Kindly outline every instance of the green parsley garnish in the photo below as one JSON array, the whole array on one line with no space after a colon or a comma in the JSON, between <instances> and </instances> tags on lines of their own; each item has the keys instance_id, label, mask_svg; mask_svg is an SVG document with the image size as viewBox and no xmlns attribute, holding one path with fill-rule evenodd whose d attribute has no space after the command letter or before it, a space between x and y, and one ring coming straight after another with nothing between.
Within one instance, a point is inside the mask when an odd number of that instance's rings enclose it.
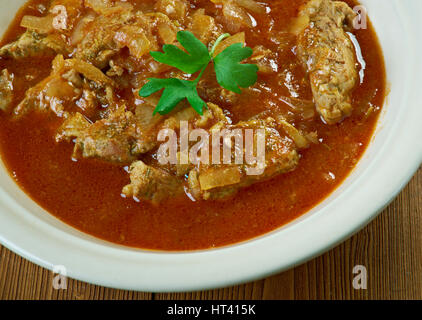
<instances>
[{"instance_id":1,"label":"green parsley garnish","mask_svg":"<svg viewBox=\"0 0 422 320\"><path fill-rule=\"evenodd\" d=\"M174 67L188 74L193 74L200 71L196 79L191 81L174 78L163 79L155 78L148 78L149 82L143 86L139 92L140 97L147 97L154 93L164 89L159 102L154 111L154 114L158 113L162 115L169 113L181 100L187 99L191 106L201 115L206 104L199 96L197 92L197 85L209 63L213 62L217 80L222 87L230 91L237 93L242 93L240 88L246 88L254 84L257 80L257 75L258 67L253 64L244 64L239 63L252 55L252 49L248 47L244 47L242 43L237 43L230 46L225 49L214 58L214 52L219 43L231 34L223 34L218 38L209 52L208 48L189 31L179 31L176 38L186 51L186 52L174 45L163 45L163 52L150 52L151 56L158 62Z\"/></svg>"}]
</instances>

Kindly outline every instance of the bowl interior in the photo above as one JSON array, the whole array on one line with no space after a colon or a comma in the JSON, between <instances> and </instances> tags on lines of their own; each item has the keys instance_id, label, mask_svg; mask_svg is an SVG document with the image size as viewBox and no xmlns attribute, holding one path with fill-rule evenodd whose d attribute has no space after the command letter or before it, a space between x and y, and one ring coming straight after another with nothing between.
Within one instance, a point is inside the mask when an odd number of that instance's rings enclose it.
<instances>
[{"instance_id":1,"label":"bowl interior","mask_svg":"<svg viewBox=\"0 0 422 320\"><path fill-rule=\"evenodd\" d=\"M307 259L330 247L372 219L377 211L393 197L405 183L412 168L399 178L386 176L387 169L382 167L382 158L400 150L390 148L396 144L401 121L405 121L405 111L412 113L412 104L407 102L411 86L413 53L412 40L413 33L403 16L409 14L399 1L384 1L382 6L375 0L362 1L377 32L384 54L390 91L378 123L375 134L365 154L351 174L326 200L301 217L277 230L252 240L222 248L186 253L151 252L119 246L87 235L61 222L32 201L16 184L1 163L0 172L0 242L29 259L50 269L58 264L67 266L69 276L83 280L113 287L154 291L164 290L168 291L187 290L215 287L245 281L284 269ZM3 34L16 12L26 0L0 2L0 34ZM383 169L383 181L378 192L374 192L376 173ZM360 207L369 196L374 204L364 209ZM256 261L251 261L251 252L255 255ZM401 63L396 63L397 57L401 57ZM291 248L291 243L296 243L295 248ZM410 168L410 164L403 163ZM342 225L349 222L349 226Z\"/></svg>"}]
</instances>

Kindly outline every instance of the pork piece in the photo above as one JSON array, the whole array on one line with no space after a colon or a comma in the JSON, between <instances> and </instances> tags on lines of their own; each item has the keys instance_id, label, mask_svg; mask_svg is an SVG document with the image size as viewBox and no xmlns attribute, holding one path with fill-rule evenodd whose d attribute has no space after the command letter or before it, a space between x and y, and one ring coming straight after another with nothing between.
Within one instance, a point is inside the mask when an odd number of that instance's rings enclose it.
<instances>
[{"instance_id":1,"label":"pork piece","mask_svg":"<svg viewBox=\"0 0 422 320\"><path fill-rule=\"evenodd\" d=\"M207 123L207 127L211 137L213 132L225 129L229 130L240 129L263 129L265 133L265 156L264 163L220 164L199 164L195 166L191 163L187 164L177 164L172 167L167 166L152 168L141 162L131 169L131 184L122 189L125 195L158 202L174 195L182 192L180 185L181 181L180 177L187 175L189 192L198 199L222 199L234 194L241 188L246 187L257 182L268 180L275 176L295 169L299 160L297 149L307 147L300 138L300 133L283 119L276 120L270 117L264 118L257 117L245 122L240 122L235 125L230 125L228 120L215 106L209 107L209 112L213 114L214 124L210 128L206 121L207 117L189 122L190 125L202 124ZM262 164L262 171L255 171L255 175L250 175L250 169L256 169ZM144 175L148 168L154 173L146 178ZM163 190L157 188L161 181L165 181ZM235 152L233 147L232 152L232 163L235 163ZM254 131L255 148L257 141L257 131ZM173 122L171 117L164 122L168 124ZM224 152L222 147L220 154L221 157ZM291 129L287 133L286 126ZM178 119L182 117L179 111ZM180 161L180 153L177 157ZM187 113L188 109L183 111Z\"/></svg>"},{"instance_id":2,"label":"pork piece","mask_svg":"<svg viewBox=\"0 0 422 320\"><path fill-rule=\"evenodd\" d=\"M59 129L56 135L56 141L58 142L62 141L66 141L70 142L71 138L78 137L82 136L83 132L89 128L91 124L89 120L84 117L81 113L78 112L66 119Z\"/></svg>"},{"instance_id":3,"label":"pork piece","mask_svg":"<svg viewBox=\"0 0 422 320\"><path fill-rule=\"evenodd\" d=\"M77 137L75 145L75 156L80 152L84 158L100 158L111 162L124 163L129 163L135 160L136 156L131 152L132 146L131 136L128 132L133 122L133 114L119 109L116 113L112 113L110 117L96 122L83 131L81 135Z\"/></svg>"},{"instance_id":4,"label":"pork piece","mask_svg":"<svg viewBox=\"0 0 422 320\"><path fill-rule=\"evenodd\" d=\"M135 120L133 113L126 111L124 105L116 111L111 113L108 118L97 121L91 124L82 114L76 113L64 121L57 133L56 138L57 143L63 140L70 141L71 138L76 137L73 157L78 159L80 155L85 158L98 158L106 161L124 164L129 164L136 159L136 154L132 152L134 142L133 133Z\"/></svg>"},{"instance_id":5,"label":"pork piece","mask_svg":"<svg viewBox=\"0 0 422 320\"><path fill-rule=\"evenodd\" d=\"M157 143L157 137L159 130L163 127L165 118L159 114L153 115L154 107L149 104L142 104L144 105L137 106L134 112L134 119L135 123L134 130L134 135L136 138L134 139L133 152L137 154L141 154L146 153L152 150L156 147Z\"/></svg>"},{"instance_id":6,"label":"pork piece","mask_svg":"<svg viewBox=\"0 0 422 320\"><path fill-rule=\"evenodd\" d=\"M34 31L29 30L22 34L20 38L14 42L6 45L0 49L0 56L5 57L10 57L16 59L27 57L39 56L40 55L49 54L53 55L56 53L66 53L67 51L66 45L62 39L58 36L54 35L48 35L40 34Z\"/></svg>"},{"instance_id":7,"label":"pork piece","mask_svg":"<svg viewBox=\"0 0 422 320\"><path fill-rule=\"evenodd\" d=\"M73 29L80 16L83 6L83 0L52 0L48 12L45 16L41 17L35 16L24 16L21 21L21 27L28 29L18 40L3 47L0 51L0 56L11 57L16 59L47 54L53 55L56 54L69 54L73 49L68 44L67 37L70 37ZM74 42L69 41L71 45Z\"/></svg>"},{"instance_id":8,"label":"pork piece","mask_svg":"<svg viewBox=\"0 0 422 320\"><path fill-rule=\"evenodd\" d=\"M155 149L159 143L157 139L158 134L161 129L166 129L179 130L181 121L187 121L192 128L200 128L208 127L225 117L220 108L217 106L210 103L202 116L198 115L195 110L190 107L185 107L171 113L167 116L162 116L158 114L152 115L155 108L153 105L147 103L142 105L137 106L134 112L134 123L131 133L133 140L133 147L132 152L138 155L146 153Z\"/></svg>"},{"instance_id":9,"label":"pork piece","mask_svg":"<svg viewBox=\"0 0 422 320\"><path fill-rule=\"evenodd\" d=\"M76 56L77 58L91 63L95 66L101 69L107 66L110 60L118 51L117 45L114 41L114 36L118 29L132 16L125 15L113 17L99 16L90 24L87 32L84 36L81 42L77 45Z\"/></svg>"},{"instance_id":10,"label":"pork piece","mask_svg":"<svg viewBox=\"0 0 422 320\"><path fill-rule=\"evenodd\" d=\"M70 59L64 60L63 55L57 55L53 62L53 70L49 76L33 87L27 90L25 97L14 110L15 116L20 116L32 110L46 111L50 110L60 117L67 117L69 112L68 108L74 108L78 105L87 112L91 111L88 106L93 110L96 106L95 101L103 96L112 100L107 94L107 89L114 85L113 81L105 75L100 70L88 63L77 59ZM95 90L96 99L90 99L93 93ZM95 84L92 89L90 84ZM111 100L106 102L112 104Z\"/></svg>"},{"instance_id":11,"label":"pork piece","mask_svg":"<svg viewBox=\"0 0 422 320\"><path fill-rule=\"evenodd\" d=\"M307 22L306 28L298 34L298 56L309 75L316 108L326 123L333 124L340 122L352 113L351 92L355 85L358 78L358 74L353 44L345 31L352 26L352 22L355 15L354 11L344 2L327 0L311 0L300 13L299 21Z\"/></svg>"},{"instance_id":12,"label":"pork piece","mask_svg":"<svg viewBox=\"0 0 422 320\"><path fill-rule=\"evenodd\" d=\"M171 24L170 20L163 13L159 16L151 14L150 15L135 11L132 5L128 3L120 2L112 6L106 4L104 8L100 7L96 7L102 14L93 18L84 28L84 34L81 40L78 44L75 57L88 62L101 69L105 68L109 63L113 56L123 48L128 48L131 55L137 59L141 58L150 51L158 49L156 37L151 30L160 24L157 21L166 20L168 24Z\"/></svg>"},{"instance_id":13,"label":"pork piece","mask_svg":"<svg viewBox=\"0 0 422 320\"><path fill-rule=\"evenodd\" d=\"M233 194L239 189L260 181L265 181L275 176L292 170L297 166L299 158L297 150L306 146L300 138L300 133L290 124L280 117L278 120L268 117L264 119L259 117L230 126L229 120L218 106L210 104L204 116L191 115L190 108L183 109L167 118L160 116L155 119L151 119L152 111L143 106L133 113L122 107L107 118L91 124L85 117L78 113L66 120L61 127L56 137L57 141L65 140L69 141L76 136L74 157L93 157L122 164L132 163L130 170L131 183L122 189L125 195L157 203L167 198L174 197L183 193L183 176L188 175L189 192L199 199L221 199ZM206 128L211 134L216 131L224 129L262 129L265 134L265 157L264 162L235 164L231 165L222 164L212 165L200 164L196 166L190 164L186 165L178 164L172 166L148 165L138 159L141 154L152 150L158 147L157 136L158 130L164 128L179 129L178 123L183 120L188 121L189 126L193 128ZM257 169L261 166L262 170L250 175L250 169ZM257 134L254 130L255 150L256 154ZM231 155L235 161L235 150ZM225 153L222 149L221 156Z\"/></svg>"},{"instance_id":14,"label":"pork piece","mask_svg":"<svg viewBox=\"0 0 422 320\"><path fill-rule=\"evenodd\" d=\"M230 130L239 129L245 134L244 129L254 129L254 153L256 153L256 144L259 143L257 137L257 129L263 129L265 133L265 159L264 163L249 164L244 162L241 164L222 164L200 165L189 172L188 183L190 193L196 198L201 198L205 200L212 199L222 199L234 194L241 188L246 187L258 182L267 180L284 173L294 170L298 164L299 158L295 143L284 131L281 124L271 117L264 119L255 119L244 122L240 122L235 125L221 126L217 129L225 128ZM253 169L257 169L261 165L261 171L251 172L247 170ZM235 156L233 151L233 160Z\"/></svg>"},{"instance_id":15,"label":"pork piece","mask_svg":"<svg viewBox=\"0 0 422 320\"><path fill-rule=\"evenodd\" d=\"M182 194L184 192L182 180L171 174L161 169L152 167L147 165L141 161L135 161L130 168L130 175L131 183L123 188L123 194L129 197L134 197L138 199L147 200L151 201L153 203L158 203L168 198L172 198Z\"/></svg>"},{"instance_id":16,"label":"pork piece","mask_svg":"<svg viewBox=\"0 0 422 320\"><path fill-rule=\"evenodd\" d=\"M13 83L14 75L9 73L7 69L3 69L0 74L0 110L6 111L10 105L13 100Z\"/></svg>"},{"instance_id":17,"label":"pork piece","mask_svg":"<svg viewBox=\"0 0 422 320\"><path fill-rule=\"evenodd\" d=\"M24 98L14 110L14 114L18 117L23 115L33 110L44 111L53 111L58 117L66 117L68 114L65 109L65 104L75 100L79 94L71 84L67 80L62 78L64 60L62 56L58 56L53 62L53 69L50 75L33 87L27 90Z\"/></svg>"},{"instance_id":18,"label":"pork piece","mask_svg":"<svg viewBox=\"0 0 422 320\"><path fill-rule=\"evenodd\" d=\"M174 111L167 116L162 116L158 114L153 115L153 111L155 107L149 104L140 105L135 110L135 134L134 132L135 141L133 150L138 154L142 154L152 150L158 146L157 136L161 129L167 129L178 130L182 121L186 121L191 129L196 128L202 128L206 129L218 122L222 122L227 123L229 120L224 114L221 108L214 104L208 102L208 107L204 111L203 115L201 116L192 108L189 106L183 107L178 110Z\"/></svg>"},{"instance_id":19,"label":"pork piece","mask_svg":"<svg viewBox=\"0 0 422 320\"><path fill-rule=\"evenodd\" d=\"M159 115L153 115L154 106L148 104L144 104L136 107L134 111L127 111L123 105L103 119L99 120L92 124L83 116L78 112L68 118L59 129L56 136L56 141L59 142L64 140L69 141L73 138L76 138L75 142L74 157L77 158L81 156L85 158L98 158L105 161L123 164L128 164L137 159L139 155L146 153L155 149L158 145L157 137L160 130L165 128L176 130L180 128L180 121L188 121L192 127L208 127L215 123L226 119L222 111L218 106L210 104L203 116L199 116L192 108L185 108L166 117Z\"/></svg>"}]
</instances>

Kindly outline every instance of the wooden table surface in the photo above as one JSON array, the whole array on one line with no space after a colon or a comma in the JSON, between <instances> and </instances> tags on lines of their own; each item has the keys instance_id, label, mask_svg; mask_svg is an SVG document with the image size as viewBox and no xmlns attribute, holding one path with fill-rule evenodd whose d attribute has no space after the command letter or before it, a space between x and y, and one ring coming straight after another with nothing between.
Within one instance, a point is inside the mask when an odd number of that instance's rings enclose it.
<instances>
[{"instance_id":1,"label":"wooden table surface","mask_svg":"<svg viewBox=\"0 0 422 320\"><path fill-rule=\"evenodd\" d=\"M111 289L69 279L66 290L55 290L52 285L54 276L52 272L35 265L0 246L0 299L422 299L422 167L408 185L388 208L368 226L350 239L323 255L300 266L272 277L242 285L208 291L170 294L166 293L155 293L135 292ZM352 284L355 276L352 269L357 265L365 266L367 273L367 289L354 289Z\"/></svg>"}]
</instances>

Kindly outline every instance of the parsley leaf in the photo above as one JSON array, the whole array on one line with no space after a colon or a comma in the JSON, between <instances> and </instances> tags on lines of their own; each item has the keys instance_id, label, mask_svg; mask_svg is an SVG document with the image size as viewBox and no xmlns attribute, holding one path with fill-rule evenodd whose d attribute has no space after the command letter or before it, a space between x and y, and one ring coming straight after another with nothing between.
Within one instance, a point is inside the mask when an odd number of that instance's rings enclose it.
<instances>
[{"instance_id":1,"label":"parsley leaf","mask_svg":"<svg viewBox=\"0 0 422 320\"><path fill-rule=\"evenodd\" d=\"M150 78L148 83L141 89L139 94L144 97L147 97L156 92L164 89L159 102L154 111L154 114L159 113L162 115L169 113L177 104L186 98L194 109L201 115L203 114L203 107L207 105L205 103L199 96L196 87L196 82L178 79L174 78L164 79Z\"/></svg>"},{"instance_id":2,"label":"parsley leaf","mask_svg":"<svg viewBox=\"0 0 422 320\"><path fill-rule=\"evenodd\" d=\"M188 31L179 31L177 34L177 39L181 45L185 48L188 53L185 52L176 46L167 44L163 46L164 53L155 51L156 52L150 52L151 56L157 61L167 65L173 66L182 71L189 74L193 74L201 69L210 62L211 58L207 47L190 32Z\"/></svg>"},{"instance_id":3,"label":"parsley leaf","mask_svg":"<svg viewBox=\"0 0 422 320\"><path fill-rule=\"evenodd\" d=\"M201 115L206 104L199 96L197 90L198 83L209 63L213 60L218 83L226 89L238 93L242 93L240 88L246 88L256 83L258 67L252 64L241 64L240 62L252 55L252 49L248 47L244 47L242 43L237 43L230 46L213 58L215 49L222 40L231 34L223 34L216 40L210 53L205 45L201 42L189 31L179 31L177 34L177 39L187 52L187 53L174 45L163 45L163 52L150 52L151 56L157 61L174 67L186 73L191 74L201 71L195 80L191 81L174 78L165 79L149 78L149 82L143 86L139 92L140 97L147 97L154 93L164 89L158 104L154 110L154 114L159 113L163 115L168 113L182 100L187 99L191 106Z\"/></svg>"},{"instance_id":4,"label":"parsley leaf","mask_svg":"<svg viewBox=\"0 0 422 320\"><path fill-rule=\"evenodd\" d=\"M257 80L257 75L258 67L253 64L240 64L241 61L251 56L254 51L248 47L243 47L243 43L237 43L230 46L224 50L214 58L214 65L218 83L226 89L238 93L242 93L239 87L246 88L254 84Z\"/></svg>"}]
</instances>

